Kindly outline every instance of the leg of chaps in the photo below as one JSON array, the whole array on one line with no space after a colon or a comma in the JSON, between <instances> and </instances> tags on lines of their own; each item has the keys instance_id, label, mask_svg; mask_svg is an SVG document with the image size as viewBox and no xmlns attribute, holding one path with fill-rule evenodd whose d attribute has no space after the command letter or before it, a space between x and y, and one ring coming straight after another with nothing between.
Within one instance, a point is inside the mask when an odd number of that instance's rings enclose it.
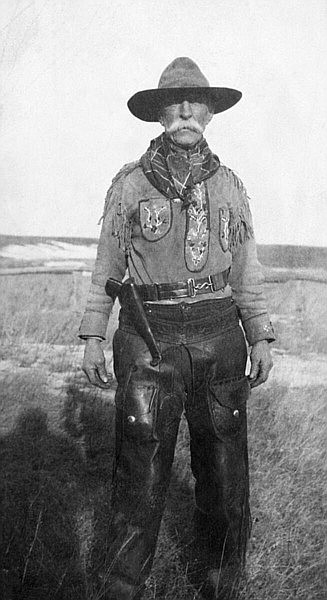
<instances>
[{"instance_id":1,"label":"leg of chaps","mask_svg":"<svg viewBox=\"0 0 327 600\"><path fill-rule=\"evenodd\" d=\"M240 567L244 566L246 549L250 529L249 488L247 448L246 402L249 395L249 383L244 375L246 360L246 348L242 332L233 330L232 334L212 340L189 350L192 356L194 377L194 396L188 403L186 412L190 430L192 470L196 481L195 486L196 507L194 523L194 542L195 556L194 567L204 574L209 568L218 569L232 563Z\"/></svg>"},{"instance_id":2,"label":"leg of chaps","mask_svg":"<svg viewBox=\"0 0 327 600\"><path fill-rule=\"evenodd\" d=\"M114 600L129 600L141 597L144 583L150 572L152 564L170 476L179 424L183 408L182 385L175 367L174 358L164 353L164 357L159 369L150 366L150 355L142 340L136 336L119 331L115 337L115 370L119 385L116 394L116 460L114 472L112 505L113 509L113 516L110 530L109 549L106 562L106 593L104 598Z\"/></svg>"}]
</instances>

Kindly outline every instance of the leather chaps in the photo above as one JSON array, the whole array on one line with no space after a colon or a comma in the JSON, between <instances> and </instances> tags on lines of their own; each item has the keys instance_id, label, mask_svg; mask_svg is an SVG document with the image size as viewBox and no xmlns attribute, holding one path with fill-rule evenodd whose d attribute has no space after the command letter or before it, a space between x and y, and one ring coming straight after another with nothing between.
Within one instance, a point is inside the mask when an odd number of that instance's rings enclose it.
<instances>
[{"instance_id":1,"label":"leather chaps","mask_svg":"<svg viewBox=\"0 0 327 600\"><path fill-rule=\"evenodd\" d=\"M129 600L140 598L152 565L172 467L175 447L181 415L185 412L190 434L191 466L195 481L195 547L205 560L207 568L214 568L231 560L243 566L250 525L248 474L246 405L250 389L245 373L247 354L246 344L234 302L228 298L170 305L145 304L148 320L163 357L159 367L150 366L150 354L144 341L136 334L128 314L121 310L119 328L114 335L114 365L118 386L116 394L116 454L113 477L113 493L112 500L113 516L110 528L110 546L106 561L107 582L105 598L112 600Z\"/></svg>"}]
</instances>

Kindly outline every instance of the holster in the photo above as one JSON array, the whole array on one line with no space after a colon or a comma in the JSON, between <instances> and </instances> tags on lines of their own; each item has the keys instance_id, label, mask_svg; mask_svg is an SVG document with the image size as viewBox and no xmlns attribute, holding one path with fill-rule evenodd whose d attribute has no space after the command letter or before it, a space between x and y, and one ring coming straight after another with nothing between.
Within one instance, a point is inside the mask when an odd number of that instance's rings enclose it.
<instances>
[{"instance_id":1,"label":"holster","mask_svg":"<svg viewBox=\"0 0 327 600\"><path fill-rule=\"evenodd\" d=\"M160 351L152 332L144 309L143 302L133 278L129 278L122 283L112 278L109 278L106 283L105 288L107 294L114 300L118 297L121 305L128 312L130 316L136 331L144 340L147 345L152 357L151 366L157 366L162 359Z\"/></svg>"}]
</instances>

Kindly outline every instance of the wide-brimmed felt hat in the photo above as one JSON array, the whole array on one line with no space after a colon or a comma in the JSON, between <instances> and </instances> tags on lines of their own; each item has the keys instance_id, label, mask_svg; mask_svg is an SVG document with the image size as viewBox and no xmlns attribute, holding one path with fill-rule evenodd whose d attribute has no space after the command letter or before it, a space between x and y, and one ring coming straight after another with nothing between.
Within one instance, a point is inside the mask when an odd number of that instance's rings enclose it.
<instances>
[{"instance_id":1,"label":"wide-brimmed felt hat","mask_svg":"<svg viewBox=\"0 0 327 600\"><path fill-rule=\"evenodd\" d=\"M131 97L127 103L128 107L132 114L143 121L154 122L159 121L160 113L163 106L181 102L186 99L192 102L200 102L207 103L210 109L214 114L225 111L230 108L239 101L242 96L241 92L234 89L222 87L211 87L208 81L194 61L186 57L179 57L169 64L163 72L159 81L158 88L145 90L138 92Z\"/></svg>"}]
</instances>

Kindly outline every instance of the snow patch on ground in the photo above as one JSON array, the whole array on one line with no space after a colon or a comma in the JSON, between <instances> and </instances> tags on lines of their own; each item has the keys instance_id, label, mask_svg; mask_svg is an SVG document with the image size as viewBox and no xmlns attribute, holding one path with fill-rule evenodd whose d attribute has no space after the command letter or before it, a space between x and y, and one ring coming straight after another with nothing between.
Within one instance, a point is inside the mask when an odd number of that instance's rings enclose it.
<instances>
[{"instance_id":1,"label":"snow patch on ground","mask_svg":"<svg viewBox=\"0 0 327 600\"><path fill-rule=\"evenodd\" d=\"M57 261L88 260L94 260L96 255L97 244L83 245L60 241L50 241L45 243L31 244L11 244L0 248L0 257L24 261L55 261L58 265Z\"/></svg>"}]
</instances>

